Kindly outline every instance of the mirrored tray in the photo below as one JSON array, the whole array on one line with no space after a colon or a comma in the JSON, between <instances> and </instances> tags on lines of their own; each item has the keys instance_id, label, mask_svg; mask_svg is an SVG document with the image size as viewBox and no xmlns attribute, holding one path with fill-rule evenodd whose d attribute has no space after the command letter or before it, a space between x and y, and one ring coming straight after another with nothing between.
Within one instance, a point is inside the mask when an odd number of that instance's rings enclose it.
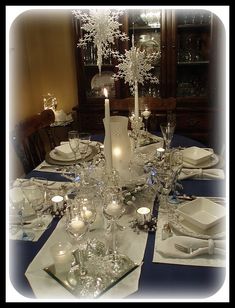
<instances>
[{"instance_id":1,"label":"mirrored tray","mask_svg":"<svg viewBox=\"0 0 235 308\"><path fill-rule=\"evenodd\" d=\"M59 160L54 157L52 158L50 154L52 152L48 152L45 157L45 161L50 164L55 165L60 165L64 166L73 165L75 162L75 160L61 160L61 157ZM89 146L91 150L90 155L89 155L83 160L87 161L90 161L94 156L98 154L99 151L97 147L92 145ZM81 162L82 160L83 159L78 159L77 162Z\"/></svg>"},{"instance_id":2,"label":"mirrored tray","mask_svg":"<svg viewBox=\"0 0 235 308\"><path fill-rule=\"evenodd\" d=\"M101 296L110 289L123 279L129 274L136 269L139 265L133 262L129 257L124 255L120 255L123 259L124 264L123 269L119 274L112 275L110 269L110 257L108 260L107 256L95 256L90 259L86 261L87 274L82 277L77 274L71 278L71 272L56 272L56 268L54 264L44 268L45 273L46 272L66 289L73 295L77 298L97 298Z\"/></svg>"}]
</instances>

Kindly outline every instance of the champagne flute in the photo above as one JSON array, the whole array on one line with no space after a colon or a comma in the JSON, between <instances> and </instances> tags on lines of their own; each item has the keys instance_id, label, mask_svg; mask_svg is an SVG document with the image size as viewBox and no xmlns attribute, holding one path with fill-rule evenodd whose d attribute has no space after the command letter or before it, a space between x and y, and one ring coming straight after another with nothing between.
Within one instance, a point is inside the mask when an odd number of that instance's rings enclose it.
<instances>
[{"instance_id":1,"label":"champagne flute","mask_svg":"<svg viewBox=\"0 0 235 308\"><path fill-rule=\"evenodd\" d=\"M175 128L175 122L165 122L160 124L160 128L163 136L164 144L164 148L167 150L165 151L169 151L171 142L174 134Z\"/></svg>"},{"instance_id":2,"label":"champagne flute","mask_svg":"<svg viewBox=\"0 0 235 308\"><path fill-rule=\"evenodd\" d=\"M76 182L77 174L76 164L77 160L77 153L79 149L79 135L78 131L74 130L68 132L68 138L70 147L74 154L74 166L75 176L75 180Z\"/></svg>"}]
</instances>

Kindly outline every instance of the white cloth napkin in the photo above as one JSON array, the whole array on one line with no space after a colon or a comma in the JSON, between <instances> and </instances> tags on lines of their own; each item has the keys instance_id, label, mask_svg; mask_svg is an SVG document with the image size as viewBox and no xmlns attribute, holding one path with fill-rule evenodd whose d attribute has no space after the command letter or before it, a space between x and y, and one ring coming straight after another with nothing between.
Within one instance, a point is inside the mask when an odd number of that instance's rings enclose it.
<instances>
[{"instance_id":1,"label":"white cloth napkin","mask_svg":"<svg viewBox=\"0 0 235 308\"><path fill-rule=\"evenodd\" d=\"M225 177L224 170L220 169L189 169L183 168L179 176L179 180L188 179L186 178L204 179L224 179Z\"/></svg>"},{"instance_id":2,"label":"white cloth napkin","mask_svg":"<svg viewBox=\"0 0 235 308\"><path fill-rule=\"evenodd\" d=\"M72 152L70 145L68 144L70 143L64 143L59 146L56 146L54 150L55 153L60 156L64 158L71 158L71 160L74 156L73 150Z\"/></svg>"},{"instance_id":3,"label":"white cloth napkin","mask_svg":"<svg viewBox=\"0 0 235 308\"><path fill-rule=\"evenodd\" d=\"M208 254L210 255L217 254L225 255L225 241L223 240L211 240L213 239L205 240L199 239L186 236L173 236L163 241L158 245L158 249L157 249L159 253L166 257L177 258L191 258L195 257L199 255ZM192 248L192 252L190 253L183 252L179 250L175 247L175 244L179 244L187 248Z\"/></svg>"}]
</instances>

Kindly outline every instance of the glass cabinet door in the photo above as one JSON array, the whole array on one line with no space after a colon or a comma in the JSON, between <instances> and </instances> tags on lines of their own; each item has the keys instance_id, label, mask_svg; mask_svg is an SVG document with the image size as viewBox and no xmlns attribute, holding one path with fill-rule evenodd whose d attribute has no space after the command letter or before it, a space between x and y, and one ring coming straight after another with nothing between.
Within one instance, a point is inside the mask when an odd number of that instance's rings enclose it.
<instances>
[{"instance_id":1,"label":"glass cabinet door","mask_svg":"<svg viewBox=\"0 0 235 308\"><path fill-rule=\"evenodd\" d=\"M210 62L211 40L211 31L212 17L211 12L204 10L176 10L176 17L177 54L176 65L177 63L176 72L176 97L196 97L207 100L208 98L210 86L209 82L210 78Z\"/></svg>"}]
</instances>

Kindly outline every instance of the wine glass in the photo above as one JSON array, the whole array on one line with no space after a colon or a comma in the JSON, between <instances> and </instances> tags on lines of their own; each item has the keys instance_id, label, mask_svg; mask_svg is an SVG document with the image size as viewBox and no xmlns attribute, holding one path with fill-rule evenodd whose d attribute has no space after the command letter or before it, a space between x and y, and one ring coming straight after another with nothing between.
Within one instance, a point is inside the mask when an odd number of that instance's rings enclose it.
<instances>
[{"instance_id":1,"label":"wine glass","mask_svg":"<svg viewBox=\"0 0 235 308\"><path fill-rule=\"evenodd\" d=\"M37 215L37 219L33 226L34 231L35 230L43 230L47 229L48 225L43 221L42 216L42 210L44 206L45 202L45 193L46 195L45 186L43 186L48 184L46 179L40 180L42 179L36 179L32 178L31 180L25 181L21 183L21 188L23 193L29 204L35 211ZM43 184L40 182L43 181ZM45 180L45 184L44 183Z\"/></svg>"},{"instance_id":2,"label":"wine glass","mask_svg":"<svg viewBox=\"0 0 235 308\"><path fill-rule=\"evenodd\" d=\"M91 134L88 132L80 132L79 135L79 152L81 156L82 172L82 181L85 182L89 182L89 164L90 163L86 162L86 157L89 156L89 148L91 140Z\"/></svg>"},{"instance_id":3,"label":"wine glass","mask_svg":"<svg viewBox=\"0 0 235 308\"><path fill-rule=\"evenodd\" d=\"M173 149L170 156L170 164L171 169L173 172L172 194L169 198L169 203L175 204L179 204L180 202L180 201L177 196L177 185L180 185L176 182L178 181L178 177L182 169L183 165L183 155L181 150L176 148L177 149ZM181 187L182 189L182 184Z\"/></svg>"},{"instance_id":4,"label":"wine glass","mask_svg":"<svg viewBox=\"0 0 235 308\"><path fill-rule=\"evenodd\" d=\"M9 192L10 206L11 204L10 212L11 214L19 216L20 220L20 227L22 231L22 233L18 239L20 240L27 241L31 241L34 239L35 235L31 232L26 232L24 226L24 215L26 206L25 205L25 198L20 187L16 186L14 187L12 187Z\"/></svg>"},{"instance_id":5,"label":"wine glass","mask_svg":"<svg viewBox=\"0 0 235 308\"><path fill-rule=\"evenodd\" d=\"M174 123L176 122L165 122L160 124L160 128L163 136L164 143L164 147L166 150L167 151L169 150L170 146L174 133L176 124Z\"/></svg>"}]
</instances>

